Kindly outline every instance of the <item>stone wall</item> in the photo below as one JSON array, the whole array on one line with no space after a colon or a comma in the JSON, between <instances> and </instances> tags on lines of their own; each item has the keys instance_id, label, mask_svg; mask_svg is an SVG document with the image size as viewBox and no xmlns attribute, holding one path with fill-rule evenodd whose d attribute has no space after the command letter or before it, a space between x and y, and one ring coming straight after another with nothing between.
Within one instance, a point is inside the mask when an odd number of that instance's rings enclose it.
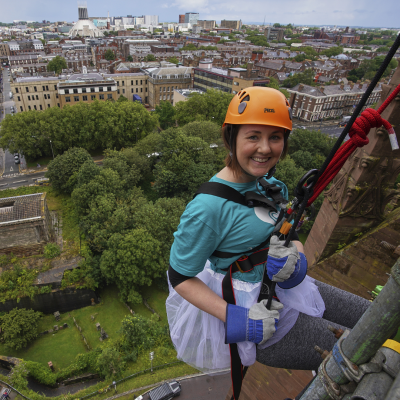
<instances>
[{"instance_id":1,"label":"stone wall","mask_svg":"<svg viewBox=\"0 0 400 400\"><path fill-rule=\"evenodd\" d=\"M390 213L380 225L361 236L357 237L355 241L345 247L341 248L337 246L336 251L333 255L321 261L309 269L309 275L319 280L368 299L371 297L368 292L374 289L376 285L384 285L388 278L388 273L398 257L393 251L384 247L381 243L384 241L396 247L400 244L400 208L398 208Z\"/></svg>"},{"instance_id":2,"label":"stone wall","mask_svg":"<svg viewBox=\"0 0 400 400\"><path fill-rule=\"evenodd\" d=\"M36 311L40 311L46 314L51 314L57 311L61 313L88 306L92 304L92 297L97 304L99 302L97 294L93 291L88 289L80 289L68 288L63 290L55 290L49 293L35 295L32 299L29 297L20 298L19 301L15 300L9 300L4 303L0 303L0 312L4 311L8 312L14 308L21 308L32 309Z\"/></svg>"},{"instance_id":3,"label":"stone wall","mask_svg":"<svg viewBox=\"0 0 400 400\"><path fill-rule=\"evenodd\" d=\"M0 249L0 255L11 254L17 255L19 256L26 257L34 255L39 255L43 254L44 250L44 246L46 245L46 242L41 242L41 243L24 246L19 246L9 247L4 249Z\"/></svg>"}]
</instances>

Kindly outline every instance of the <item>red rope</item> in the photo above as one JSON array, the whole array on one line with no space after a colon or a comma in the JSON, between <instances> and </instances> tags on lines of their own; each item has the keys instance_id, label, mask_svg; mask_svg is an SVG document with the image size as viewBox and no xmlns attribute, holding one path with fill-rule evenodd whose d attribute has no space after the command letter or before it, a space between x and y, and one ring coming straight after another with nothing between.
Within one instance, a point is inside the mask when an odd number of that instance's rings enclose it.
<instances>
[{"instance_id":1,"label":"red rope","mask_svg":"<svg viewBox=\"0 0 400 400\"><path fill-rule=\"evenodd\" d=\"M400 91L400 84L396 88L379 108L377 111L370 108L364 110L360 116L356 119L349 132L350 139L345 144L340 147L322 175L318 180L315 186L313 196L308 200L307 207L311 205L319 195L333 179L335 177L349 157L357 147L362 147L369 143L367 136L371 128L380 127L383 125L388 132L392 127L390 123L384 119L380 115Z\"/></svg>"}]
</instances>

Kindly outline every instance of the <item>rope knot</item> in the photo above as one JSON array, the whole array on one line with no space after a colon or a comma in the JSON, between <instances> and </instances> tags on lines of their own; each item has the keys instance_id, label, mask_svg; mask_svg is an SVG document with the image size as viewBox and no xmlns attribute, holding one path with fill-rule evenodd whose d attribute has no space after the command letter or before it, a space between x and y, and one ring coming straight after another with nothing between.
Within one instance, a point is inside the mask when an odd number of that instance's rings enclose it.
<instances>
[{"instance_id":1,"label":"rope knot","mask_svg":"<svg viewBox=\"0 0 400 400\"><path fill-rule=\"evenodd\" d=\"M382 126L383 122L381 115L374 109L369 108L364 110L360 116L355 121L349 132L349 135L353 143L358 147L362 147L370 142L367 136L371 128L378 127Z\"/></svg>"}]
</instances>

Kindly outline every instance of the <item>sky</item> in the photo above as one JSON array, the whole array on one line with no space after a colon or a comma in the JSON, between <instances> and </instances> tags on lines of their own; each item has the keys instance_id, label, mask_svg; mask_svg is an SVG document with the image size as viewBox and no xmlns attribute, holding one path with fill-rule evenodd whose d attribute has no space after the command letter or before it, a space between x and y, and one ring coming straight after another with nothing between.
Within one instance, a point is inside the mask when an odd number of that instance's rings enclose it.
<instances>
[{"instance_id":1,"label":"sky","mask_svg":"<svg viewBox=\"0 0 400 400\"><path fill-rule=\"evenodd\" d=\"M263 0L151 0L142 3L125 0L119 0L115 3L108 0L88 0L87 4L89 16L106 17L109 10L111 16L122 16L131 15L135 16L157 14L160 22L178 22L178 15L187 12L198 12L200 19L212 19L218 22L222 19L234 20L241 19L243 23L263 23L265 17L266 24L273 23L304 25L328 25L400 28L400 0L386 0L382 1L372 0L283 0L279 1ZM71 0L19 0L15 2L8 0L0 0L0 22L10 22L16 20L42 21L42 20L71 22L78 20L77 1Z\"/></svg>"}]
</instances>

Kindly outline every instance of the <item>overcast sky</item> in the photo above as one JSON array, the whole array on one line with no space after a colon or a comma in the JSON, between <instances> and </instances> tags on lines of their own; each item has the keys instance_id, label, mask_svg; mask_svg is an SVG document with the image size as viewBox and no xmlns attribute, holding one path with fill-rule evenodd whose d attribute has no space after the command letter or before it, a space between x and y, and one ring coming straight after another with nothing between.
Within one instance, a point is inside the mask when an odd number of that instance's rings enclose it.
<instances>
[{"instance_id":1,"label":"overcast sky","mask_svg":"<svg viewBox=\"0 0 400 400\"><path fill-rule=\"evenodd\" d=\"M160 22L177 22L179 14L187 12L198 12L201 19L213 19L219 21L223 19L241 19L243 23L258 22L274 23L306 25L335 25L377 27L400 27L400 0L386 0L382 1L372 0L284 0L278 1L262 0L151 0L140 2L134 2L127 0L112 1L100 0L89 0L87 3L89 16L107 16L108 10L111 16L124 16L128 15L139 16L145 14L158 14ZM53 21L74 21L78 20L77 1L69 0L20 0L16 1L0 0L0 22L10 22L14 20Z\"/></svg>"}]
</instances>

